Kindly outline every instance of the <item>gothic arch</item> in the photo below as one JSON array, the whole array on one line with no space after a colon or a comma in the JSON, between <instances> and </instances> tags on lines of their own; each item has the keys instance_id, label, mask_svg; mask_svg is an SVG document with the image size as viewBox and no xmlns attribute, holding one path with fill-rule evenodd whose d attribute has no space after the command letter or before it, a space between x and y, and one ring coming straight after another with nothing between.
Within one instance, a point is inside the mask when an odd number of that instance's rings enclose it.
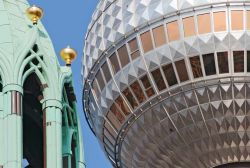
<instances>
[{"instance_id":1,"label":"gothic arch","mask_svg":"<svg viewBox=\"0 0 250 168\"><path fill-rule=\"evenodd\" d=\"M63 166L71 165L71 167L78 167L79 157L79 139L76 137L79 137L78 132L78 127L77 115L75 107L75 97L71 83L64 83L62 101L63 105L62 112L62 121L63 119L62 126L63 137L64 142L63 149Z\"/></svg>"},{"instance_id":2,"label":"gothic arch","mask_svg":"<svg viewBox=\"0 0 250 168\"><path fill-rule=\"evenodd\" d=\"M43 167L44 159L44 151L43 136L44 132L43 127L43 121L44 119L43 114L42 105L40 102L42 98L43 100L43 92L41 86L41 82L39 78L35 72L29 74L24 82L23 89L23 144L23 150L24 158L26 158L32 167L41 168Z\"/></svg>"},{"instance_id":3,"label":"gothic arch","mask_svg":"<svg viewBox=\"0 0 250 168\"><path fill-rule=\"evenodd\" d=\"M49 81L47 77L47 68L44 62L44 54L41 52L38 44L34 43L26 53L26 55L23 60L19 68L18 77L18 81L23 87L23 150L24 158L29 161L30 166L40 168L44 166L46 154L44 141L45 128L44 130L45 117L43 112L42 103L43 99L48 96Z\"/></svg>"}]
</instances>

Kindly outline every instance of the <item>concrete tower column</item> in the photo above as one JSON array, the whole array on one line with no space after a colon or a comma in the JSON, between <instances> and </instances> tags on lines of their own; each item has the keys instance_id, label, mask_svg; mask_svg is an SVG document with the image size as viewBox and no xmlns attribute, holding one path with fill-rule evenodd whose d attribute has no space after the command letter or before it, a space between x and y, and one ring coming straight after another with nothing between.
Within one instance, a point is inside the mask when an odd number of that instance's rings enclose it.
<instances>
[{"instance_id":1,"label":"concrete tower column","mask_svg":"<svg viewBox=\"0 0 250 168\"><path fill-rule=\"evenodd\" d=\"M1 144L3 148L0 150L4 151L2 160L3 162L3 168L21 168L22 164L23 152L22 140L23 142L22 133L22 98L23 90L22 86L14 84L9 84L5 86L4 85L2 99L3 97L3 112L2 129L0 129L4 132L2 133L3 137Z\"/></svg>"},{"instance_id":2,"label":"concrete tower column","mask_svg":"<svg viewBox=\"0 0 250 168\"><path fill-rule=\"evenodd\" d=\"M61 101L57 100L53 100L52 99L48 100L43 101L43 108L44 128L44 156L46 168L62 168L62 115L61 113L62 105Z\"/></svg>"}]
</instances>

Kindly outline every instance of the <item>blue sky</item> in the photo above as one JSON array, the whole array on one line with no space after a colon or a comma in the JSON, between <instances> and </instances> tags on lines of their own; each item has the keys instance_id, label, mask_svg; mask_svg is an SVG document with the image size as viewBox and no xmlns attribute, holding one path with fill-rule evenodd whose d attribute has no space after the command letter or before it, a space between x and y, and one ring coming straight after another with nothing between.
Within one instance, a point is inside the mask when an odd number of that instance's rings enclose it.
<instances>
[{"instance_id":1,"label":"blue sky","mask_svg":"<svg viewBox=\"0 0 250 168\"><path fill-rule=\"evenodd\" d=\"M59 56L60 50L66 46L69 45L76 49L78 53L78 57L74 62L72 66L73 70L74 81L75 91L77 96L78 104L78 111L81 118L84 142L85 157L87 168L110 168L112 167L101 149L99 144L96 138L90 130L86 122L83 114L82 105L81 98L82 100L82 88L81 65L81 61L83 53L84 39L87 27L91 19L92 14L99 0L35 0L28 0L31 5L34 4L43 8L45 13L42 22L46 28L53 42L54 47L61 65L64 65Z\"/></svg>"}]
</instances>

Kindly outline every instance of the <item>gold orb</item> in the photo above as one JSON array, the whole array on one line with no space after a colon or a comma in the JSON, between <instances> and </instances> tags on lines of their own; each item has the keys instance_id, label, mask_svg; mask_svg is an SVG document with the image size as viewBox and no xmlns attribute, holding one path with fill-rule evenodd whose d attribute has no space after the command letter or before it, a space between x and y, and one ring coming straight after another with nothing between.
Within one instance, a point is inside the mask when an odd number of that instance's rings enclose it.
<instances>
[{"instance_id":1,"label":"gold orb","mask_svg":"<svg viewBox=\"0 0 250 168\"><path fill-rule=\"evenodd\" d=\"M33 24L37 24L38 20L40 20L42 18L43 14L43 9L34 5L33 6L28 8L26 11L26 13L28 17L33 23Z\"/></svg>"},{"instance_id":2,"label":"gold orb","mask_svg":"<svg viewBox=\"0 0 250 168\"><path fill-rule=\"evenodd\" d=\"M75 50L68 46L68 47L65 48L61 50L60 54L62 58L65 62L67 66L70 66L73 61L76 57L77 56L77 52Z\"/></svg>"}]
</instances>

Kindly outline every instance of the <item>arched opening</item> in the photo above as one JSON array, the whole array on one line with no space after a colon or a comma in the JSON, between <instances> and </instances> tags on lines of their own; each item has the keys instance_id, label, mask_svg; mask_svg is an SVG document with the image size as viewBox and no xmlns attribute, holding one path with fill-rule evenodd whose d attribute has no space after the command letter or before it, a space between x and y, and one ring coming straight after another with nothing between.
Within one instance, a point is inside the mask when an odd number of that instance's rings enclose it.
<instances>
[{"instance_id":1,"label":"arched opening","mask_svg":"<svg viewBox=\"0 0 250 168\"><path fill-rule=\"evenodd\" d=\"M24 83L23 106L23 155L24 159L28 161L28 166L25 167L28 168L43 168L44 163L43 148L43 118L42 105L40 101L43 97L41 86L42 86L40 81L36 74L32 72L32 74L28 76Z\"/></svg>"},{"instance_id":2,"label":"arched opening","mask_svg":"<svg viewBox=\"0 0 250 168\"><path fill-rule=\"evenodd\" d=\"M77 167L78 155L78 151L77 126L77 122L75 112L75 105L76 99L72 85L68 83L64 84L63 92L63 96L62 103L63 101L62 120L62 124L63 146L63 167L70 167L74 168Z\"/></svg>"}]
</instances>

